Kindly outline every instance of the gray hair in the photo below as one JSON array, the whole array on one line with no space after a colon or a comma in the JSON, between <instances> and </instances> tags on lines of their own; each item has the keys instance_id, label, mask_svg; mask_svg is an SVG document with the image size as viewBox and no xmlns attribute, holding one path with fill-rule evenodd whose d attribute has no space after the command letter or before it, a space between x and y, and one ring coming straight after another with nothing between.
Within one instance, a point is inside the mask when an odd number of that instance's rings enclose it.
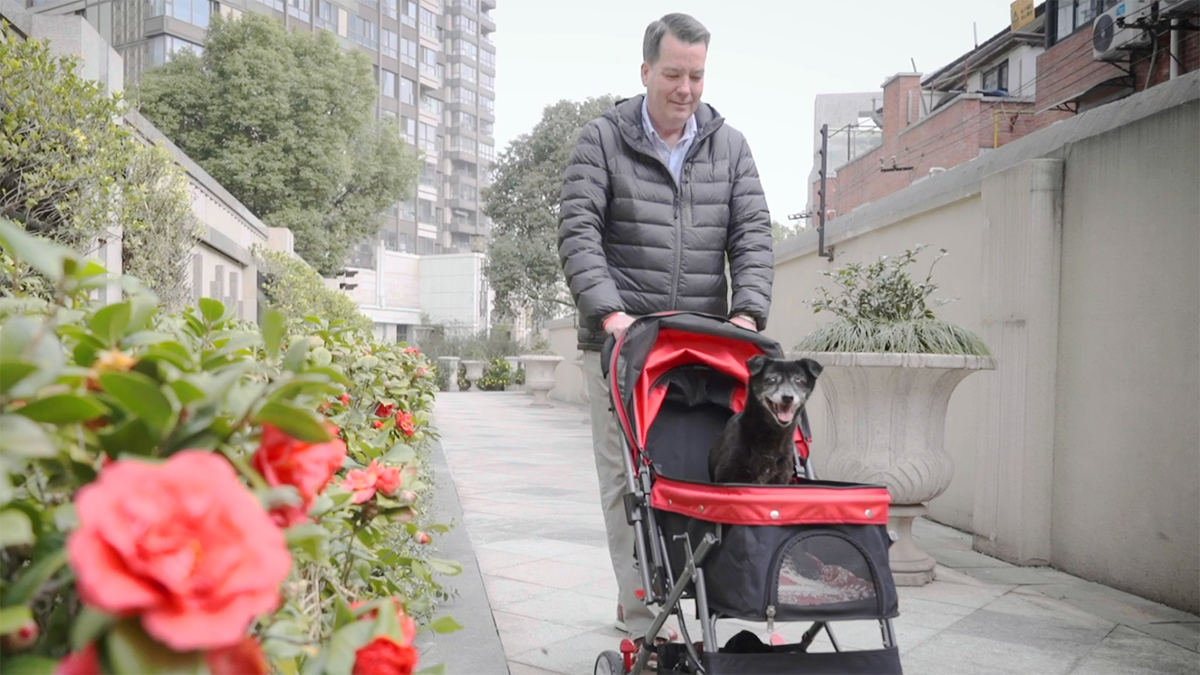
<instances>
[{"instance_id":1,"label":"gray hair","mask_svg":"<svg viewBox=\"0 0 1200 675\"><path fill-rule=\"evenodd\" d=\"M662 39L668 33L680 41L688 45L703 43L707 49L710 39L710 33L699 21L689 15L681 13L670 13L650 23L645 32L643 47L643 53L644 61L653 65L659 58Z\"/></svg>"}]
</instances>

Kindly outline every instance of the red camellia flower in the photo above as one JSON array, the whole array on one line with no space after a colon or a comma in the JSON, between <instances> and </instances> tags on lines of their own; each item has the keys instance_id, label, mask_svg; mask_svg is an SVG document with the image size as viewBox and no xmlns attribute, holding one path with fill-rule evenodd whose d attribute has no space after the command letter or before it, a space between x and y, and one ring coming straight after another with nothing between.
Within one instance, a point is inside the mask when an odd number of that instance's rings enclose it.
<instances>
[{"instance_id":1,"label":"red camellia flower","mask_svg":"<svg viewBox=\"0 0 1200 675\"><path fill-rule=\"evenodd\" d=\"M380 420L375 420L377 421L372 422L372 427L376 429L381 429L383 426L383 422Z\"/></svg>"},{"instance_id":2,"label":"red camellia flower","mask_svg":"<svg viewBox=\"0 0 1200 675\"><path fill-rule=\"evenodd\" d=\"M418 658L416 650L410 645L400 645L389 638L381 636L376 638L371 642L357 651L354 666L352 671L353 675L412 675L417 664Z\"/></svg>"},{"instance_id":3,"label":"red camellia flower","mask_svg":"<svg viewBox=\"0 0 1200 675\"><path fill-rule=\"evenodd\" d=\"M232 646L211 651L206 654L206 661L211 675L269 675L270 669L258 643L253 638L245 638Z\"/></svg>"},{"instance_id":4,"label":"red camellia flower","mask_svg":"<svg viewBox=\"0 0 1200 675\"><path fill-rule=\"evenodd\" d=\"M350 394L344 394L339 397L339 399L343 405L349 405L351 400Z\"/></svg>"},{"instance_id":5,"label":"red camellia flower","mask_svg":"<svg viewBox=\"0 0 1200 675\"><path fill-rule=\"evenodd\" d=\"M54 675L102 675L102 672L95 645L89 642L82 650L70 653L59 661L54 671Z\"/></svg>"},{"instance_id":6,"label":"red camellia flower","mask_svg":"<svg viewBox=\"0 0 1200 675\"><path fill-rule=\"evenodd\" d=\"M372 499L377 491L389 496L393 495L399 488L401 481L401 475L399 469L392 467L381 467L373 460L366 469L358 469L349 471L341 486L341 488L355 493L351 501L356 504L362 504Z\"/></svg>"},{"instance_id":7,"label":"red camellia flower","mask_svg":"<svg viewBox=\"0 0 1200 675\"><path fill-rule=\"evenodd\" d=\"M273 425L265 424L263 428L260 446L253 456L252 461L253 466L271 486L291 485L296 488L302 499L301 506L282 506L272 510L272 516L281 528L308 521L307 513L315 499L330 481L346 456L346 446L337 436L338 429L332 424L325 425L333 439L323 443L307 443L291 437Z\"/></svg>"},{"instance_id":8,"label":"red camellia flower","mask_svg":"<svg viewBox=\"0 0 1200 675\"><path fill-rule=\"evenodd\" d=\"M396 417L396 425L406 437L410 437L414 435L415 431L414 421L412 415L406 412L400 411Z\"/></svg>"},{"instance_id":9,"label":"red camellia flower","mask_svg":"<svg viewBox=\"0 0 1200 675\"><path fill-rule=\"evenodd\" d=\"M252 494L242 486L229 463L217 454L201 451L184 451L174 455L165 464L155 465L134 461L116 461L100 473L96 481L81 488L75 500L80 525L67 541L68 558L83 603L116 616L140 615L142 626L151 637L178 652L228 647L241 640L254 617L279 605L279 587L292 565L284 536Z\"/></svg>"},{"instance_id":10,"label":"red camellia flower","mask_svg":"<svg viewBox=\"0 0 1200 675\"><path fill-rule=\"evenodd\" d=\"M409 347L405 348L404 353L409 354L419 354L419 349L416 347Z\"/></svg>"},{"instance_id":11,"label":"red camellia flower","mask_svg":"<svg viewBox=\"0 0 1200 675\"><path fill-rule=\"evenodd\" d=\"M390 417L395 413L395 404L389 404L379 403L375 411L375 415L378 417L385 418Z\"/></svg>"},{"instance_id":12,"label":"red camellia flower","mask_svg":"<svg viewBox=\"0 0 1200 675\"><path fill-rule=\"evenodd\" d=\"M422 378L426 377L427 373L426 369L422 367L416 369L415 373L418 378Z\"/></svg>"}]
</instances>

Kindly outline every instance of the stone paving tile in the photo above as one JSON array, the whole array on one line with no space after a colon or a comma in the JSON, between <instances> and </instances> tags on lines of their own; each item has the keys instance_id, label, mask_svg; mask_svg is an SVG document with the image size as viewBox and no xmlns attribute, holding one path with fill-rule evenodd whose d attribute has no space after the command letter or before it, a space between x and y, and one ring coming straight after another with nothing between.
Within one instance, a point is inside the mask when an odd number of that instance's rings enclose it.
<instances>
[{"instance_id":1,"label":"stone paving tile","mask_svg":"<svg viewBox=\"0 0 1200 675\"><path fill-rule=\"evenodd\" d=\"M465 523L481 570L511 675L590 673L599 651L616 649L620 638L614 628L616 586L607 552L590 440L586 409L562 403L546 410L528 408L528 395L467 392L439 397L436 413L448 465L462 499ZM937 581L923 587L899 587L901 615L894 623L906 673L945 673L1199 673L1200 618L1050 569L1017 567L973 551L971 535L919 518L914 524L915 540L938 560ZM837 622L833 628L843 648L868 649L882 644L877 621ZM746 628L765 638L765 624L726 620L718 623L719 643ZM776 632L795 643L809 624L776 624ZM690 601L683 611L694 640L701 637ZM820 652L833 649L823 633L811 648Z\"/></svg>"}]
</instances>

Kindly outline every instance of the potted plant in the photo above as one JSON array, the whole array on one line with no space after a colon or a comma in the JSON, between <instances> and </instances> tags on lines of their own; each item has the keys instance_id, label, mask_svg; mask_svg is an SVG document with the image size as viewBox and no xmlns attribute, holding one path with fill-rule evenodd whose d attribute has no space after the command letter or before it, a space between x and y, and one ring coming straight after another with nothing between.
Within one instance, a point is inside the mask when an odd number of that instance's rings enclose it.
<instances>
[{"instance_id":1,"label":"potted plant","mask_svg":"<svg viewBox=\"0 0 1200 675\"><path fill-rule=\"evenodd\" d=\"M487 365L487 357L481 348L476 346L469 349L467 356L470 357L463 360L462 365L465 369L465 379L471 385L475 385L479 379L483 376L485 366Z\"/></svg>"},{"instance_id":2,"label":"potted plant","mask_svg":"<svg viewBox=\"0 0 1200 675\"><path fill-rule=\"evenodd\" d=\"M836 295L822 287L812 305L815 312L828 311L837 317L812 331L796 347L796 357L813 358L825 367L819 383L829 410L831 448L821 459L821 478L887 485L892 498L889 526L898 537L890 552L891 568L898 585L924 585L934 578L935 561L915 546L911 532L913 519L928 512L925 504L946 490L954 474L953 458L943 449L947 404L958 383L975 371L996 367L984 342L970 331L936 318L931 309L947 301L929 300L937 287L932 281L933 266L947 253L942 249L922 282L915 281L906 270L926 246L919 246L896 257L883 257L870 264L852 263L826 274L838 288Z\"/></svg>"},{"instance_id":3,"label":"potted plant","mask_svg":"<svg viewBox=\"0 0 1200 675\"><path fill-rule=\"evenodd\" d=\"M556 384L555 371L559 363L563 361L563 357L555 354L547 341L539 337L531 352L520 357L524 368L526 384L534 399L530 407L551 407L548 398L548 393Z\"/></svg>"}]
</instances>

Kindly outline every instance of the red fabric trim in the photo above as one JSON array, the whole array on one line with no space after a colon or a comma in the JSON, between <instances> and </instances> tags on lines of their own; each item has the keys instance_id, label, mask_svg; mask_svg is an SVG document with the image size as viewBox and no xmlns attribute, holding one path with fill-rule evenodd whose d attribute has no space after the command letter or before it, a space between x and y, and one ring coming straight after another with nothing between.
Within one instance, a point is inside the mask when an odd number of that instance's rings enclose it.
<instances>
[{"instance_id":1,"label":"red fabric trim","mask_svg":"<svg viewBox=\"0 0 1200 675\"><path fill-rule=\"evenodd\" d=\"M883 487L838 488L791 486L755 486L703 485L672 480L659 476L652 487L650 501L651 507L708 521L734 525L776 525L841 524L886 525L890 500L887 489Z\"/></svg>"}]
</instances>

